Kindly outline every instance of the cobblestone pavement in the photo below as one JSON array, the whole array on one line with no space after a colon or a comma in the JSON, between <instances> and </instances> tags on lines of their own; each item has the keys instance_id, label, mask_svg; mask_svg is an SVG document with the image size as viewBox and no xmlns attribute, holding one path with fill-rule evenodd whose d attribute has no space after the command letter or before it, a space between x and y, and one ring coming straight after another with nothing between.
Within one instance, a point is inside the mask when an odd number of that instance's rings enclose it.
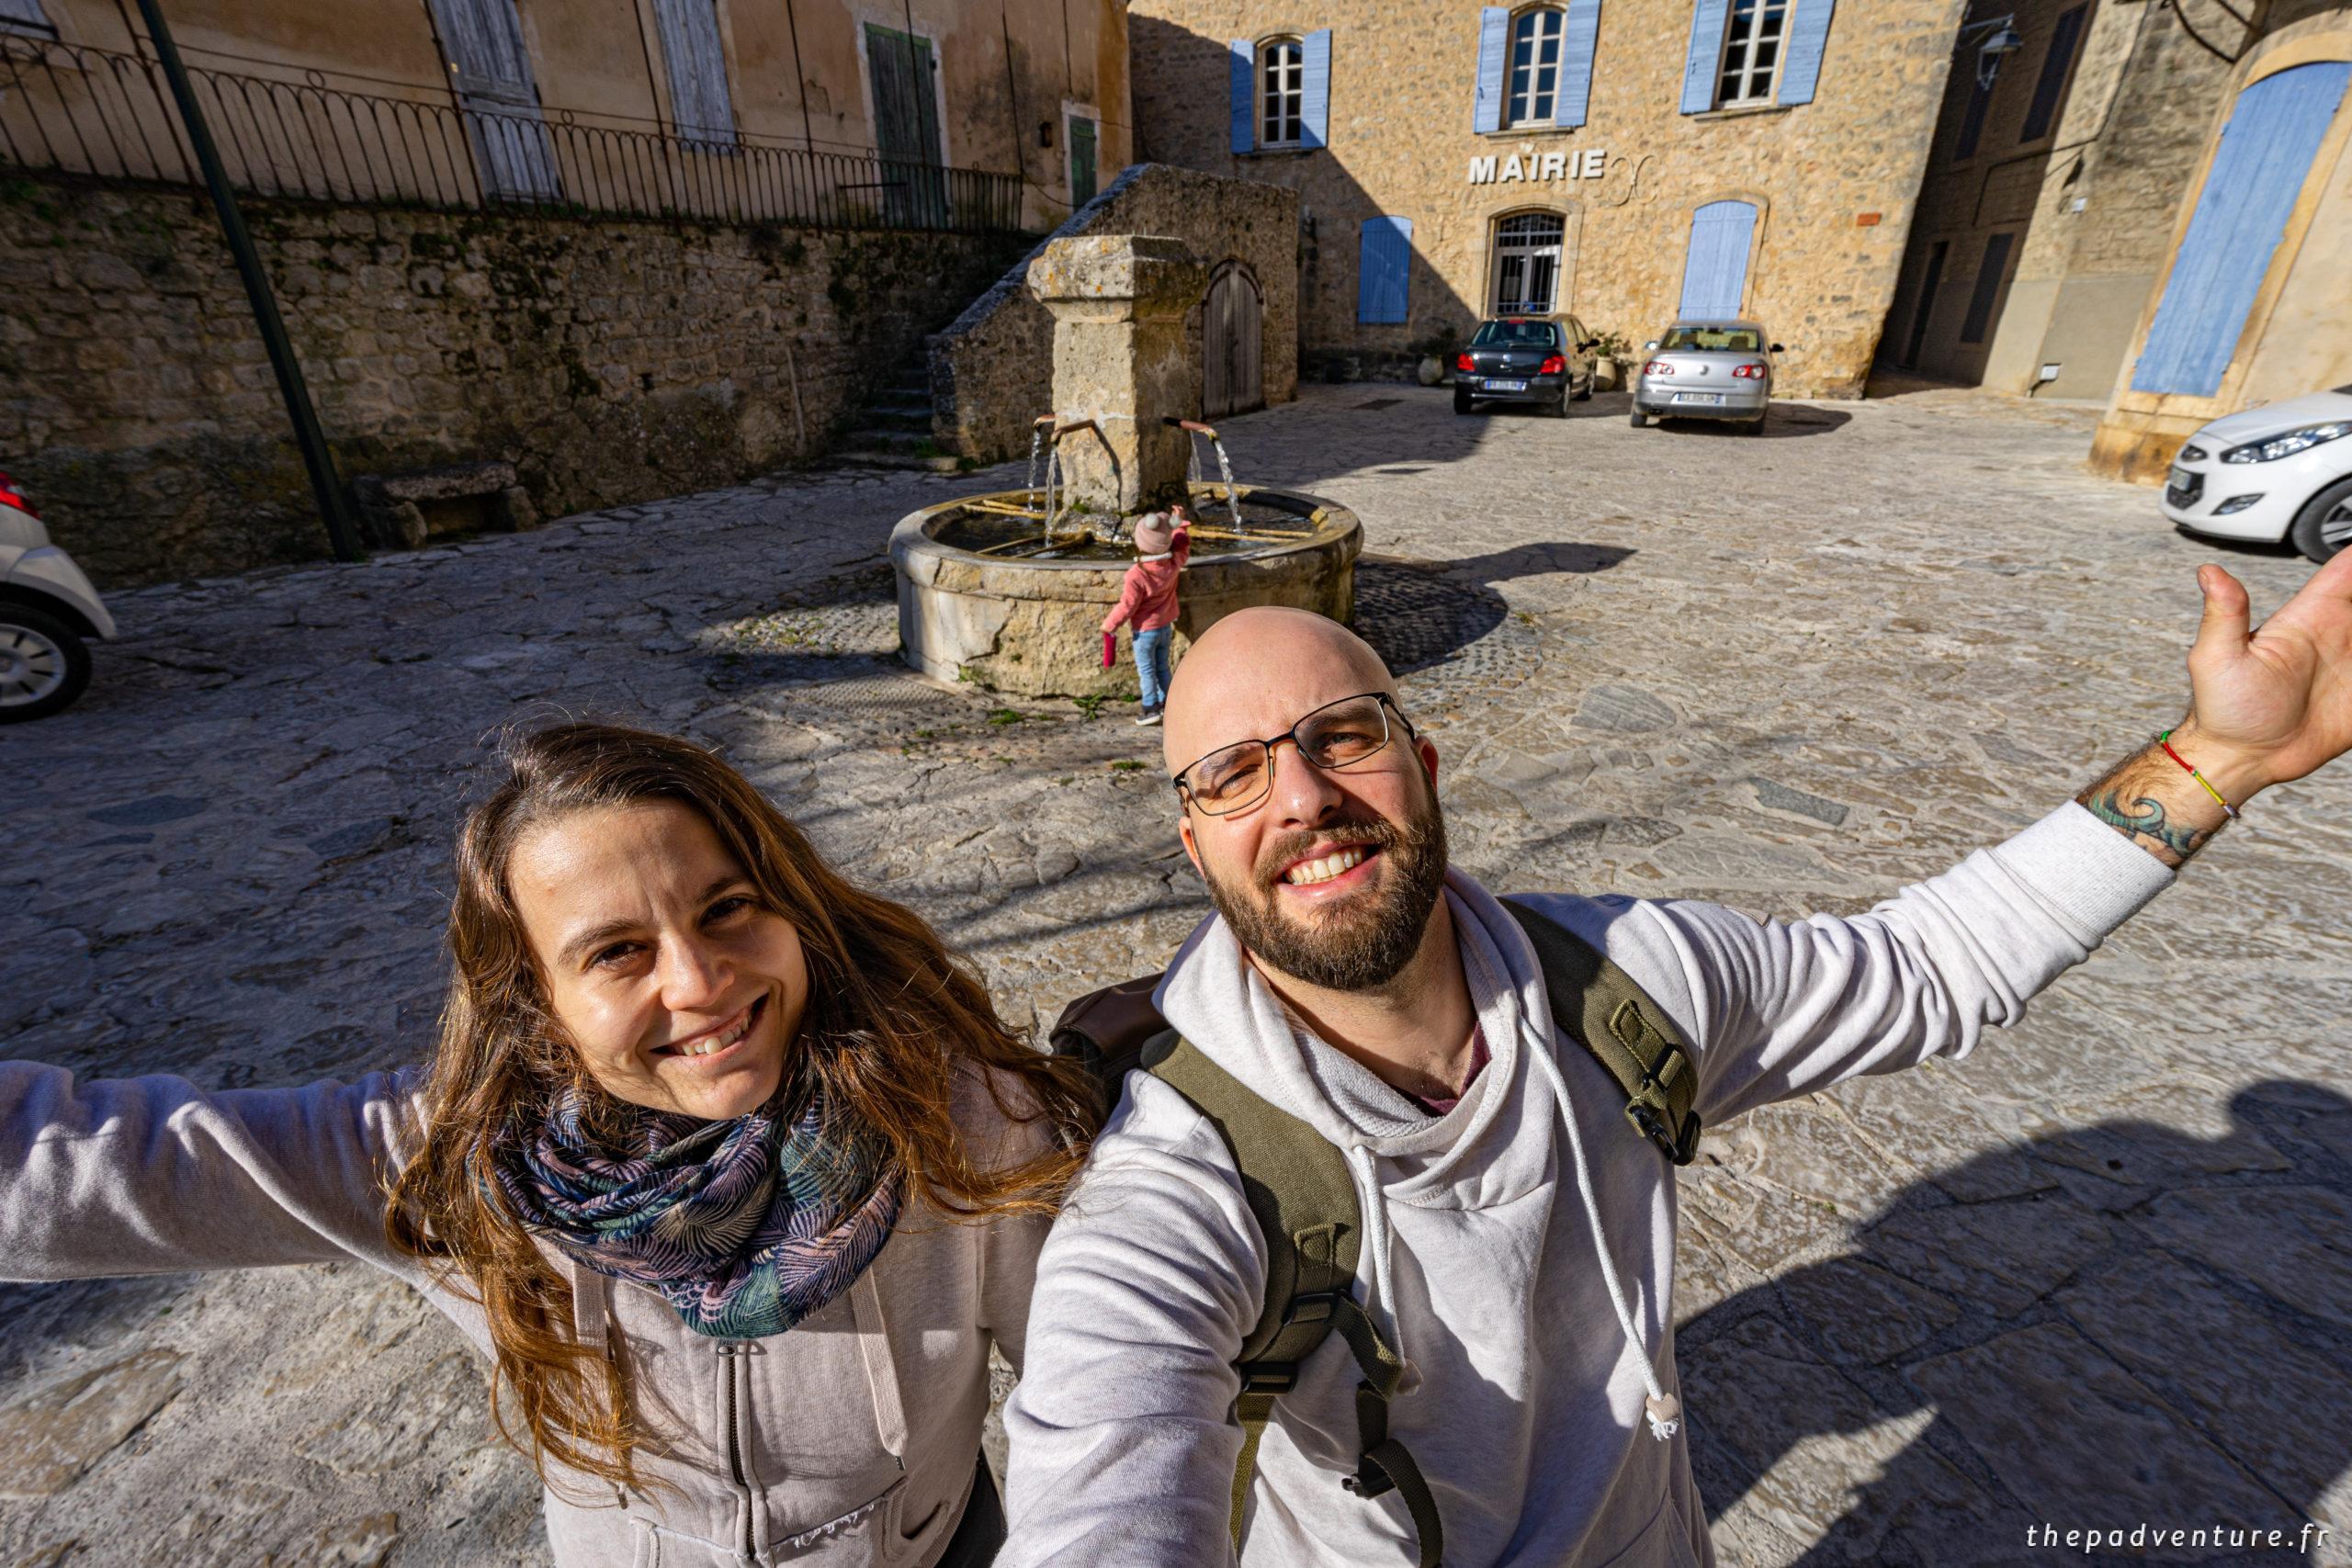
<instances>
[{"instance_id":1,"label":"cobblestone pavement","mask_svg":"<svg viewBox=\"0 0 2352 1568\"><path fill-rule=\"evenodd\" d=\"M1157 965L1205 906L1176 844L1152 740L1119 709L1000 702L917 681L892 665L886 532L907 512L968 480L841 473L796 476L410 556L126 593L91 695L60 719L0 733L10 852L0 864L0 1050L107 1075L177 1071L212 1087L281 1084L398 1063L425 1048L436 1006L447 840L500 725L586 712L681 730L725 748L850 871L916 906L982 964L1011 1016L1046 1019L1074 992ZM2031 1526L2352 1529L2352 1078L2343 1061L2352 1001L2352 772L2266 798L2154 908L1979 1055L1770 1111L1715 1135L1685 1183L1679 1341L1701 1477L1726 1562L2017 1562ZM2198 561L2222 554L2267 607L2306 575L2297 558L2190 543L2161 525L2151 495L2083 475L2089 416L1951 393L1778 411L1766 436L1627 427L1621 397L1579 406L1572 421L1453 417L1441 390L1357 385L1225 424L1242 477L1328 493L1364 517L1362 615L1442 748L1456 854L1492 884L1718 898L1759 913L1849 912L2037 817L2177 713ZM0 1291L0 1563L483 1563L543 1560L528 1476L492 1438L471 1353L400 1288L357 1267Z\"/></svg>"}]
</instances>

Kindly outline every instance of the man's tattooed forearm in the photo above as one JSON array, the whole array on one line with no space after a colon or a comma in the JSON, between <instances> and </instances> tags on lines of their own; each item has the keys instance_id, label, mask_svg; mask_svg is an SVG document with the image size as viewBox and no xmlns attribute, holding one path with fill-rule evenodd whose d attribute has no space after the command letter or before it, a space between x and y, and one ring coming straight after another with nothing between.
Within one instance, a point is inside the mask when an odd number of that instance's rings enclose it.
<instances>
[{"instance_id":1,"label":"man's tattooed forearm","mask_svg":"<svg viewBox=\"0 0 2352 1568\"><path fill-rule=\"evenodd\" d=\"M2129 795L2122 787L2102 784L2089 792L2081 803L2098 818L2129 835L2151 839L2182 863L2194 855L2211 836L2210 831L2170 823L2164 805L2147 795Z\"/></svg>"}]
</instances>

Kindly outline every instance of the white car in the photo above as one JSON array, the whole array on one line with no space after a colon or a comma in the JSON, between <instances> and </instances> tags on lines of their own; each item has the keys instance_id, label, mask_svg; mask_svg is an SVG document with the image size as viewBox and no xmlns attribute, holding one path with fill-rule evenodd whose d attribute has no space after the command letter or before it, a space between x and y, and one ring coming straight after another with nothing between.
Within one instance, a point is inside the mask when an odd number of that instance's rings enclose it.
<instances>
[{"instance_id":1,"label":"white car","mask_svg":"<svg viewBox=\"0 0 2352 1568\"><path fill-rule=\"evenodd\" d=\"M2162 511L2172 523L2187 531L2218 537L2270 542L2287 541L2314 562L2328 560L2352 540L2352 385L2233 413L2202 426L2180 450L2168 477Z\"/></svg>"},{"instance_id":2,"label":"white car","mask_svg":"<svg viewBox=\"0 0 2352 1568\"><path fill-rule=\"evenodd\" d=\"M91 659L85 638L113 638L116 624L87 577L65 551L51 544L44 525L6 473L0 475L0 724L39 719L65 708L82 694L91 677Z\"/></svg>"}]
</instances>

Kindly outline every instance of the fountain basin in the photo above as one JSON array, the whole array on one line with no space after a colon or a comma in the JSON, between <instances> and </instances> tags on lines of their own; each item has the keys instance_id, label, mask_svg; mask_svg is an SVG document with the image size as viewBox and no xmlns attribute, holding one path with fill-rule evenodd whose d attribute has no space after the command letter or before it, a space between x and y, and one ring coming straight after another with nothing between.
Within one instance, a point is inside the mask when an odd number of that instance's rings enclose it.
<instances>
[{"instance_id":1,"label":"fountain basin","mask_svg":"<svg viewBox=\"0 0 2352 1568\"><path fill-rule=\"evenodd\" d=\"M1135 696L1136 680L1122 637L1119 657L1110 670L1101 668L1101 623L1118 601L1129 555L1108 558L1042 558L980 553L941 537L978 537L973 520L988 513L975 503L1029 504L1033 492L1018 491L961 498L911 513L894 529L889 550L896 570L902 658L929 675L1019 695ZM1252 605L1275 604L1308 609L1345 623L1353 617L1353 564L1362 547L1361 525L1352 511L1310 495L1246 485L1239 489L1245 519L1280 513L1289 521L1282 532L1235 540L1197 539L1182 581L1175 653L1226 614ZM1224 484L1194 484L1192 510L1204 533L1227 526Z\"/></svg>"}]
</instances>

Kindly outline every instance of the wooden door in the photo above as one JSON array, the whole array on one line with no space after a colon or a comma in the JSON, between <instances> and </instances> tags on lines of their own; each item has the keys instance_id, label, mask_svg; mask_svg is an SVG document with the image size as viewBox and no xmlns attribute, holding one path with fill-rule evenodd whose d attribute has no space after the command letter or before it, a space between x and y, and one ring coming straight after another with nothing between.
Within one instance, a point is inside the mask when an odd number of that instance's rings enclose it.
<instances>
[{"instance_id":1,"label":"wooden door","mask_svg":"<svg viewBox=\"0 0 2352 1568\"><path fill-rule=\"evenodd\" d=\"M886 211L893 227L944 228L947 220L939 119L934 94L935 62L930 39L868 22L865 29L873 86L876 145L882 163Z\"/></svg>"},{"instance_id":2,"label":"wooden door","mask_svg":"<svg viewBox=\"0 0 2352 1568\"><path fill-rule=\"evenodd\" d=\"M2325 61L2290 67L2256 81L2240 94L2222 134L2199 197L2175 258L2132 376L2133 391L2213 396L2220 389L2324 139L2352 79L2352 62Z\"/></svg>"},{"instance_id":3,"label":"wooden door","mask_svg":"<svg viewBox=\"0 0 2352 1568\"><path fill-rule=\"evenodd\" d=\"M1261 367L1262 297L1251 273L1238 264L1227 261L1215 272L1203 308L1203 418L1211 420L1263 406Z\"/></svg>"},{"instance_id":4,"label":"wooden door","mask_svg":"<svg viewBox=\"0 0 2352 1568\"><path fill-rule=\"evenodd\" d=\"M1683 293L1678 311L1686 320L1724 320L1739 318L1757 209L1745 201L1726 200L1705 204L1694 211L1689 240Z\"/></svg>"},{"instance_id":5,"label":"wooden door","mask_svg":"<svg viewBox=\"0 0 2352 1568\"><path fill-rule=\"evenodd\" d=\"M484 197L547 200L560 197L560 186L514 0L431 0L432 11L450 65Z\"/></svg>"}]
</instances>

